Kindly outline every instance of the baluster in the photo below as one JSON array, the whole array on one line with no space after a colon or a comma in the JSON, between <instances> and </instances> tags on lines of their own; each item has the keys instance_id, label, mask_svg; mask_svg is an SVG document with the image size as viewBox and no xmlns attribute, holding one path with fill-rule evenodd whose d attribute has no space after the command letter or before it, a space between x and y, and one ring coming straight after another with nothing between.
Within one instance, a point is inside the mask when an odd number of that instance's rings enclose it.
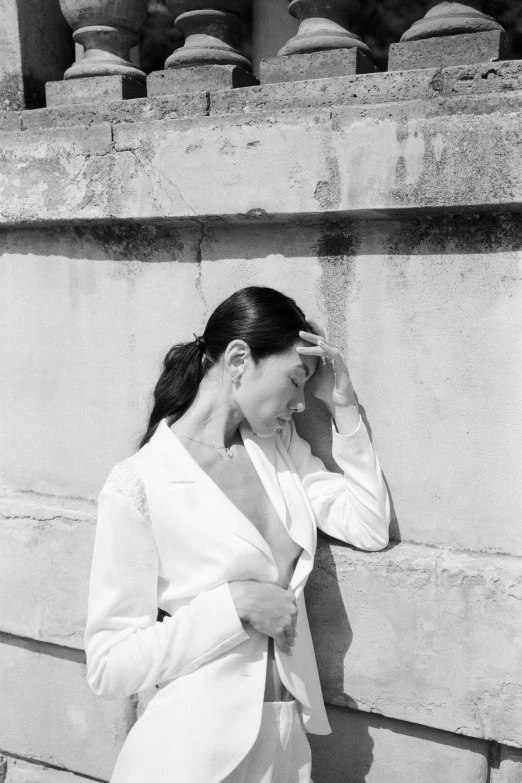
<instances>
[{"instance_id":1,"label":"baluster","mask_svg":"<svg viewBox=\"0 0 522 783\"><path fill-rule=\"evenodd\" d=\"M73 40L84 47L84 56L64 73L64 82L47 83L47 105L140 97L146 94L145 73L130 62L130 49L138 42L140 30L146 17L148 0L60 0L60 5L65 18L73 30Z\"/></svg>"},{"instance_id":2,"label":"baluster","mask_svg":"<svg viewBox=\"0 0 522 783\"><path fill-rule=\"evenodd\" d=\"M423 18L413 24L403 35L398 44L392 44L390 48L388 70L396 70L464 65L507 59L509 55L505 41L504 28L493 18L487 15L477 8L478 2L431 2L431 7Z\"/></svg>"},{"instance_id":3,"label":"baluster","mask_svg":"<svg viewBox=\"0 0 522 783\"><path fill-rule=\"evenodd\" d=\"M185 44L166 59L164 71L155 72L148 77L148 95L153 95L214 90L258 84L258 80L252 74L252 64L235 46L235 37L242 27L243 19L248 11L251 0L167 0L168 7L175 19L175 26L185 34Z\"/></svg>"},{"instance_id":4,"label":"baluster","mask_svg":"<svg viewBox=\"0 0 522 783\"><path fill-rule=\"evenodd\" d=\"M261 63L261 82L273 82L330 77L375 71L376 67L370 59L370 49L360 38L348 29L350 21L360 6L359 0L290 0L289 13L299 21L298 31L280 50L276 58L265 59Z\"/></svg>"}]
</instances>

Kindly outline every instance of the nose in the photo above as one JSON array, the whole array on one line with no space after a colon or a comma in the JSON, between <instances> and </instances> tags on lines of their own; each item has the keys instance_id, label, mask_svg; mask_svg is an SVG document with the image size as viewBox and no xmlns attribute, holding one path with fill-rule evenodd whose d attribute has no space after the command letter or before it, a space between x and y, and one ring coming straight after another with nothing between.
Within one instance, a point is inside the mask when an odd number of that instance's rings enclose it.
<instances>
[{"instance_id":1,"label":"nose","mask_svg":"<svg viewBox=\"0 0 522 783\"><path fill-rule=\"evenodd\" d=\"M306 406L305 404L304 397L304 390L300 390L299 393L298 397L298 401L292 405L292 408L295 412L300 413L304 411Z\"/></svg>"}]
</instances>

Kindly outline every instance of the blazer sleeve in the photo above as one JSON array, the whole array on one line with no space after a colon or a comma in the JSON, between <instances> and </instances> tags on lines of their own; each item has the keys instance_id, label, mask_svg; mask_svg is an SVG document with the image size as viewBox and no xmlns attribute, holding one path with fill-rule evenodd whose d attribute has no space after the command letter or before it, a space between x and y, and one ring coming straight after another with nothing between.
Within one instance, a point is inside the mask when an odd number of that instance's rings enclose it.
<instances>
[{"instance_id":1,"label":"blazer sleeve","mask_svg":"<svg viewBox=\"0 0 522 783\"><path fill-rule=\"evenodd\" d=\"M328 471L321 459L313 455L309 443L299 436L292 421L287 433L289 456L297 471L314 511L319 528L329 535L363 550L376 551L385 548L389 541L390 505L388 493L383 477L379 461L372 445L364 422L360 418L358 428L351 435L340 435L332 424L332 456L342 470L344 475Z\"/></svg>"},{"instance_id":2,"label":"blazer sleeve","mask_svg":"<svg viewBox=\"0 0 522 783\"><path fill-rule=\"evenodd\" d=\"M183 602L172 615L157 623L157 598L158 556L150 523L130 499L111 488L104 488L101 492L89 591L88 620L85 632L88 683L96 694L111 698L127 696L165 681L190 673L205 663L238 645L249 638L238 615L227 582Z\"/></svg>"}]
</instances>

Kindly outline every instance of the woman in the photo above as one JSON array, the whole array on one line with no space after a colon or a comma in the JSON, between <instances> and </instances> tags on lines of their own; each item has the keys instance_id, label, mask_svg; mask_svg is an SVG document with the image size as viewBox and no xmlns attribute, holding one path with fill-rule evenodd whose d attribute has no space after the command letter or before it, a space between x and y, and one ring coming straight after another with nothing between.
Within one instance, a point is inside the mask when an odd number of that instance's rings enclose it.
<instances>
[{"instance_id":1,"label":"woman","mask_svg":"<svg viewBox=\"0 0 522 783\"><path fill-rule=\"evenodd\" d=\"M149 427L136 454L114 468L101 492L85 637L89 685L101 696L123 697L157 685L158 691L130 732L115 767L111 783L310 783L310 749L304 732L329 734L302 591L313 564L317 525L327 533L365 550L380 550L388 544L389 503L380 467L361 419L347 368L339 352L288 296L269 288L249 287L235 293L213 312L201 337L170 349L157 385ZM295 430L291 415L304 410L304 384L329 407L333 417L333 456L345 474L329 473Z\"/></svg>"}]
</instances>

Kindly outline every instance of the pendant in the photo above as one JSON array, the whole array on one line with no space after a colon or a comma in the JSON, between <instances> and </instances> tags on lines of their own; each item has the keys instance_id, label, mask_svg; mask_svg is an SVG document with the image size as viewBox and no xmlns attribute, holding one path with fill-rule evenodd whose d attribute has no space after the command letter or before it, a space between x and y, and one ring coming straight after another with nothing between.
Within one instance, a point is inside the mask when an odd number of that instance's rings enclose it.
<instances>
[{"instance_id":1,"label":"pendant","mask_svg":"<svg viewBox=\"0 0 522 783\"><path fill-rule=\"evenodd\" d=\"M229 458L233 458L234 456L234 455L230 448L226 447L225 450L226 453Z\"/></svg>"}]
</instances>

